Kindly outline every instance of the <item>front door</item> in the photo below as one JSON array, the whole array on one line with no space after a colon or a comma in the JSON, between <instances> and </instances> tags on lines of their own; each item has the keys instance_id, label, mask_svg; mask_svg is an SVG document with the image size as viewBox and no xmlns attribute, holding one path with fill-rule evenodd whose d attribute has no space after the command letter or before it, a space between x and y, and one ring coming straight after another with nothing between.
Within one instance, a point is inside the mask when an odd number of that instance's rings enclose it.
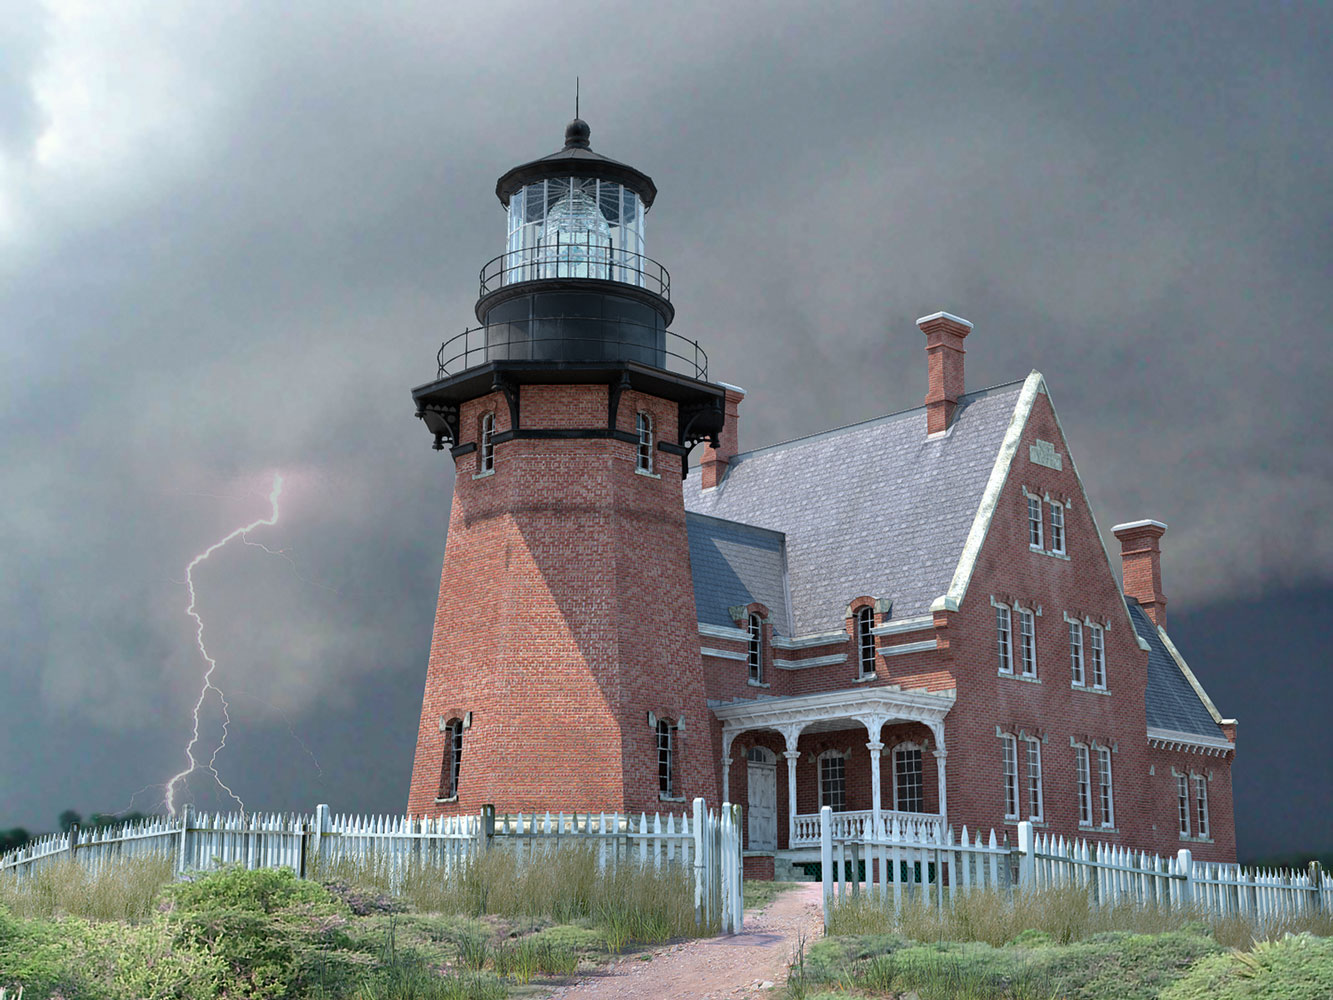
<instances>
[{"instance_id":1,"label":"front door","mask_svg":"<svg viewBox=\"0 0 1333 1000\"><path fill-rule=\"evenodd\" d=\"M763 748L752 748L747 756L748 820L748 833L749 851L776 851L776 758Z\"/></svg>"}]
</instances>

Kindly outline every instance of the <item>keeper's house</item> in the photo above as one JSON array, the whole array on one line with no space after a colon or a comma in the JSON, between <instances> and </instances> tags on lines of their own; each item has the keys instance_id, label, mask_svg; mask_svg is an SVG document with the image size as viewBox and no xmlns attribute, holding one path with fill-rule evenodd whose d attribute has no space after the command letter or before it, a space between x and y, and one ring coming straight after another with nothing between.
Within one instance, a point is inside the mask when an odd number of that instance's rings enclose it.
<instances>
[{"instance_id":1,"label":"keeper's house","mask_svg":"<svg viewBox=\"0 0 1333 1000\"><path fill-rule=\"evenodd\" d=\"M1236 720L1223 719L1167 633L1158 520L1115 525L1123 569L1122 593L1041 373L979 392L964 390L964 343L973 325L943 311L920 319L929 385L923 406L748 453L737 447L741 388L711 380L701 349L675 332L667 271L644 255L644 217L657 192L648 176L590 150L586 123L572 122L562 150L507 172L496 187L509 219L508 251L483 269L477 328L442 350L438 379L413 391L419 415L455 464L453 503L408 809L414 815L497 810L653 810L696 796L744 804L750 873L784 872L817 849L819 807L832 806L838 824L863 825L876 809L910 827L1003 830L1027 818L1048 832L1168 854L1187 844L1199 860L1235 861L1231 779ZM681 478L694 445L703 444L702 461Z\"/></svg>"}]
</instances>

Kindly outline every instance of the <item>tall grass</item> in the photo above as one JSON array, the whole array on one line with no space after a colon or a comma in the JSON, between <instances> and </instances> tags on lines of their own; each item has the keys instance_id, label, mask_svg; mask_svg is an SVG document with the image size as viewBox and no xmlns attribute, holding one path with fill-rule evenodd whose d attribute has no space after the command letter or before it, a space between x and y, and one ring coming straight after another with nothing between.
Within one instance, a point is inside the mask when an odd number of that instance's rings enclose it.
<instances>
[{"instance_id":1,"label":"tall grass","mask_svg":"<svg viewBox=\"0 0 1333 1000\"><path fill-rule=\"evenodd\" d=\"M597 851L593 846L561 845L520 860L510 849L496 848L449 867L411 866L403 875L394 893L418 912L499 916L511 919L568 923L590 921L602 929L613 951L632 940L649 943L716 933L718 927L695 925L693 873L679 865L668 865L659 870L626 859L600 872ZM393 884L386 863L373 859L363 863L346 858L324 866L315 874L322 879L336 878L362 888L388 892Z\"/></svg>"},{"instance_id":2,"label":"tall grass","mask_svg":"<svg viewBox=\"0 0 1333 1000\"><path fill-rule=\"evenodd\" d=\"M102 921L117 920L136 923L146 920L155 912L157 892L173 878L173 860L165 855L111 861L95 876L77 862L62 860L42 865L21 880L11 874L0 875L0 903L18 917L49 918L62 915Z\"/></svg>"},{"instance_id":3,"label":"tall grass","mask_svg":"<svg viewBox=\"0 0 1333 1000\"><path fill-rule=\"evenodd\" d=\"M1193 929L1206 930L1220 945L1248 950L1256 941L1281 939L1285 934L1306 931L1321 936L1333 936L1333 914L1315 914L1270 921L1257 927L1239 916L1219 917L1199 908L1093 904L1089 889L1077 885L1010 894L1002 890L974 890L961 895L942 909L930 901L919 897L905 900L896 917L891 906L863 894L834 905L829 918L830 935L899 934L918 941L977 941L999 947L1028 930L1046 933L1055 944L1081 941L1101 932L1124 931L1147 934Z\"/></svg>"}]
</instances>

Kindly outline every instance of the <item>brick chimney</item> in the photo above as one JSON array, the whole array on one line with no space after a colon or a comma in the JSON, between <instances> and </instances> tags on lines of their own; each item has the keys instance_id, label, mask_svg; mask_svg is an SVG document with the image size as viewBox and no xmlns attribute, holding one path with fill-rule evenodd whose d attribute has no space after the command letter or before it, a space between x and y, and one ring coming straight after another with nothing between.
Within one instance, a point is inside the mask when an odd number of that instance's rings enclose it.
<instances>
[{"instance_id":1,"label":"brick chimney","mask_svg":"<svg viewBox=\"0 0 1333 1000\"><path fill-rule=\"evenodd\" d=\"M927 434L934 434L947 430L952 421L958 398L964 393L964 355L963 340L971 331L973 326L969 321L945 312L939 312L917 319L917 325L927 337L926 348L928 359L928 391L924 401L927 408Z\"/></svg>"},{"instance_id":2,"label":"brick chimney","mask_svg":"<svg viewBox=\"0 0 1333 1000\"><path fill-rule=\"evenodd\" d=\"M724 477L730 460L739 452L738 443L738 408L746 393L743 388L723 383L717 383L725 389L725 423L719 434L719 444L716 449L710 445L706 446L701 463L702 475L702 488L706 489L716 487Z\"/></svg>"},{"instance_id":3,"label":"brick chimney","mask_svg":"<svg viewBox=\"0 0 1333 1000\"><path fill-rule=\"evenodd\" d=\"M1116 525L1112 530L1121 543L1123 586L1124 593L1137 601L1155 625L1165 629L1166 621L1165 607L1167 600L1162 591L1160 541L1168 526L1156 520L1147 519Z\"/></svg>"}]
</instances>

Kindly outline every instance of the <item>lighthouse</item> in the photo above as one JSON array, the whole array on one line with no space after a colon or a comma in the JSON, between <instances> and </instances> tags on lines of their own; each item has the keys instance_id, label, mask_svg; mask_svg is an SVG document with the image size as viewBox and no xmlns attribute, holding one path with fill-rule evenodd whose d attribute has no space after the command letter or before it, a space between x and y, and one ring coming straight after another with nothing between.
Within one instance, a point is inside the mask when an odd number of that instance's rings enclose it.
<instances>
[{"instance_id":1,"label":"lighthouse","mask_svg":"<svg viewBox=\"0 0 1333 1000\"><path fill-rule=\"evenodd\" d=\"M716 446L726 418L726 389L708 381L707 358L697 342L675 333L669 272L646 253L645 219L658 193L649 175L592 150L588 123L577 118L568 125L561 150L506 171L495 187L507 219L505 251L481 268L475 326L442 345L435 379L412 390L417 416L453 464L454 489L408 804L411 815L474 813L487 803L503 811L640 811L699 796L717 802L719 756L706 700L681 483L691 449L704 441Z\"/></svg>"}]
</instances>

